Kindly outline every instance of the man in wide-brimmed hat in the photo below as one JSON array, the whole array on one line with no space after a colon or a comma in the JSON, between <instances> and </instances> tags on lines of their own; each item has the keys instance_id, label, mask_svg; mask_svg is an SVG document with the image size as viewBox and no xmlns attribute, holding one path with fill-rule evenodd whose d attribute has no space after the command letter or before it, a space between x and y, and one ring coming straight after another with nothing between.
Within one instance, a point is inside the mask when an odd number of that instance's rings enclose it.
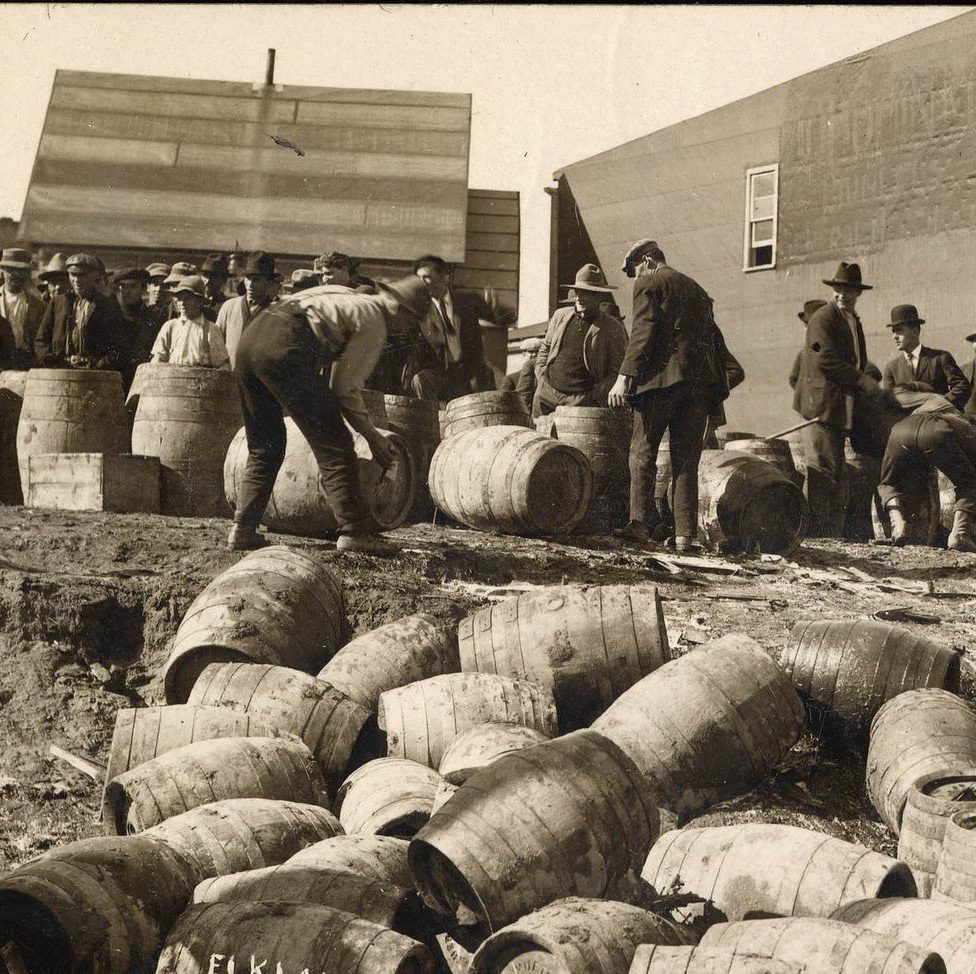
<instances>
[{"instance_id":1,"label":"man in wide-brimmed hat","mask_svg":"<svg viewBox=\"0 0 976 974\"><path fill-rule=\"evenodd\" d=\"M161 328L152 348L152 362L165 362L175 365L230 370L229 357L221 334L215 323L205 318L204 311L208 296L206 279L201 275L187 275L173 289L173 296L179 308L179 316L168 321Z\"/></svg>"},{"instance_id":2,"label":"man in wide-brimmed hat","mask_svg":"<svg viewBox=\"0 0 976 974\"><path fill-rule=\"evenodd\" d=\"M66 256L60 252L53 255L45 269L37 275L38 280L45 283L47 290L47 300L54 296L67 294L70 288L66 263Z\"/></svg>"},{"instance_id":3,"label":"man in wide-brimmed hat","mask_svg":"<svg viewBox=\"0 0 976 974\"><path fill-rule=\"evenodd\" d=\"M17 248L3 249L0 259L0 270L3 274L3 284L0 288L0 316L8 321L12 335L14 348L10 368L29 369L33 363L33 345L47 306L44 300L30 290L31 262L32 256L29 251Z\"/></svg>"},{"instance_id":4,"label":"man in wide-brimmed hat","mask_svg":"<svg viewBox=\"0 0 976 974\"><path fill-rule=\"evenodd\" d=\"M417 323L430 309L430 292L421 280L413 275L382 287L376 296L323 286L295 293L258 312L244 329L238 342L234 370L239 386L249 457L238 487L235 522L227 541L232 550L256 547L263 543L257 532L285 454L286 431L282 412L286 409L318 460L321 482L340 529L336 547L344 551L374 551L375 523L368 513L351 434L345 423L365 438L376 461L386 469L395 460L392 449L370 420L362 396L365 380L373 370L394 320L403 316Z\"/></svg>"},{"instance_id":5,"label":"man in wide-brimmed hat","mask_svg":"<svg viewBox=\"0 0 976 974\"><path fill-rule=\"evenodd\" d=\"M207 320L215 322L220 308L229 298L223 291L229 278L229 269L227 257L220 253L210 253L201 264L199 274L205 279L207 286L207 298L203 311Z\"/></svg>"},{"instance_id":6,"label":"man in wide-brimmed hat","mask_svg":"<svg viewBox=\"0 0 976 974\"><path fill-rule=\"evenodd\" d=\"M242 335L254 316L271 304L275 287L275 258L261 250L247 255L244 270L244 293L238 297L229 299L222 304L217 315L216 324L222 335L233 367L236 360L236 351Z\"/></svg>"},{"instance_id":7,"label":"man in wide-brimmed hat","mask_svg":"<svg viewBox=\"0 0 976 974\"><path fill-rule=\"evenodd\" d=\"M615 532L618 537L643 542L660 526L661 516L655 502L656 459L665 430L669 432L673 485L674 547L679 551L696 551L698 527L698 470L708 416L728 397L727 347L712 313L712 299L697 282L667 265L663 251L654 240L644 239L630 247L622 268L629 277L635 277L632 328L623 362L607 399L610 406L630 404L636 413L630 452L631 491L629 523Z\"/></svg>"},{"instance_id":8,"label":"man in wide-brimmed hat","mask_svg":"<svg viewBox=\"0 0 976 974\"><path fill-rule=\"evenodd\" d=\"M896 392L903 391L936 393L943 396L958 409L963 410L972 392L971 385L949 352L923 346L920 339L921 327L925 322L914 305L904 304L893 307L887 327L891 330L894 343L899 353L886 364L883 373L883 386Z\"/></svg>"},{"instance_id":9,"label":"man in wide-brimmed hat","mask_svg":"<svg viewBox=\"0 0 976 974\"><path fill-rule=\"evenodd\" d=\"M70 367L120 370L128 359L128 339L116 300L103 294L98 287L104 273L104 265L94 255L79 253L69 257L66 262L71 288L70 294L54 296L47 307L34 344L36 360L41 367Z\"/></svg>"},{"instance_id":10,"label":"man in wide-brimmed hat","mask_svg":"<svg viewBox=\"0 0 976 974\"><path fill-rule=\"evenodd\" d=\"M604 274L596 264L588 263L579 269L572 285L560 285L568 290L567 299L572 305L557 309L552 316L536 357L535 371L537 386L533 399L532 416L537 417L551 413L560 405L606 406L609 389L615 380L627 346L627 333L622 323L600 308L617 288L608 285Z\"/></svg>"},{"instance_id":11,"label":"man in wide-brimmed hat","mask_svg":"<svg viewBox=\"0 0 976 974\"><path fill-rule=\"evenodd\" d=\"M868 361L863 328L855 310L859 297L873 287L863 283L859 264L841 261L833 277L822 280L832 289L832 299L809 317L792 407L806 419L818 421L803 429L803 443L807 466L806 493L810 509L811 536L842 537L847 496L845 441L849 435L855 449L861 452L860 444L864 439L871 440L872 430L863 422L868 413L856 408L862 396L878 395L882 391L879 382L866 373Z\"/></svg>"}]
</instances>

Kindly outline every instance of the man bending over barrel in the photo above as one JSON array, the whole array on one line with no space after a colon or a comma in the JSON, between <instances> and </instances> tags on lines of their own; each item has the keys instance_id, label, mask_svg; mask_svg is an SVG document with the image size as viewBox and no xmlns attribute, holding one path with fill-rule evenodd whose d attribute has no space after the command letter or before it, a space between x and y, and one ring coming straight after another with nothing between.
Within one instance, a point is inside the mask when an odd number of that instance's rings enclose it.
<instances>
[{"instance_id":1,"label":"man bending over barrel","mask_svg":"<svg viewBox=\"0 0 976 974\"><path fill-rule=\"evenodd\" d=\"M430 308L431 295L423 281L412 275L390 285L378 285L378 295L354 294L346 288L317 287L287 297L257 314L240 337L234 369L240 393L249 454L239 488L233 527L227 541L232 550L259 547L263 542L256 530L263 516L285 454L286 434L283 412L286 408L318 461L321 481L339 526L338 550L368 551L374 548L375 523L370 518L359 478L352 437L342 419L367 440L375 460L386 468L393 462L392 450L370 421L361 392L380 355L389 329L397 317L412 319L414 329Z\"/></svg>"}]
</instances>

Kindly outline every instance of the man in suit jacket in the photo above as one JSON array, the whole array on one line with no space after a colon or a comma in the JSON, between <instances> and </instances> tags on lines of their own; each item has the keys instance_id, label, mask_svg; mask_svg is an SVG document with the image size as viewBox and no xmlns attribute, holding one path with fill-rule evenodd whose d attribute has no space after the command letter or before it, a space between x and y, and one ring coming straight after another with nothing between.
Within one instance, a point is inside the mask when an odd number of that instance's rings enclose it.
<instances>
[{"instance_id":1,"label":"man in suit jacket","mask_svg":"<svg viewBox=\"0 0 976 974\"><path fill-rule=\"evenodd\" d=\"M216 319L216 326L224 341L233 368L236 362L237 349L242 335L252 319L261 311L270 305L273 296L275 271L274 257L259 250L247 256L244 272L244 294L226 301L220 306Z\"/></svg>"},{"instance_id":2,"label":"man in suit jacket","mask_svg":"<svg viewBox=\"0 0 976 974\"><path fill-rule=\"evenodd\" d=\"M834 277L823 281L833 290L833 298L809 318L794 396L793 408L806 419L819 421L803 429L803 442L807 466L806 493L811 515L811 536L842 537L847 490L845 440L849 435L856 450L868 430L862 431L863 410L856 409L859 395L878 395L882 391L879 382L865 372L868 362L863 330L855 309L859 296L873 287L862 283L860 266L854 263L841 262Z\"/></svg>"},{"instance_id":3,"label":"man in suit jacket","mask_svg":"<svg viewBox=\"0 0 976 974\"><path fill-rule=\"evenodd\" d=\"M114 298L103 295L98 289L101 272L98 261L93 256L83 253L70 256L67 262L71 293L61 296L54 296L47 306L34 346L36 359L41 367L72 367L120 370L129 357L128 343L118 304Z\"/></svg>"},{"instance_id":4,"label":"man in suit jacket","mask_svg":"<svg viewBox=\"0 0 976 974\"><path fill-rule=\"evenodd\" d=\"M883 386L888 390L933 393L941 395L960 411L964 409L972 393L972 386L949 352L922 346L920 339L920 329L924 322L914 305L905 304L893 307L889 324L895 344L901 353L888 362L884 369Z\"/></svg>"},{"instance_id":5,"label":"man in suit jacket","mask_svg":"<svg viewBox=\"0 0 976 974\"><path fill-rule=\"evenodd\" d=\"M666 429L669 433L674 486L675 550L696 550L698 514L698 469L708 415L728 396L725 343L713 317L711 298L695 281L667 266L664 253L653 240L643 240L630 249L622 268L628 276L635 276L632 329L619 375L608 396L609 406L632 405L635 415L630 454L631 487L629 524L616 532L617 536L644 542L661 517L654 502L657 451Z\"/></svg>"},{"instance_id":6,"label":"man in suit jacket","mask_svg":"<svg viewBox=\"0 0 976 974\"><path fill-rule=\"evenodd\" d=\"M31 255L29 251L17 248L4 249L0 258L0 270L3 274L3 284L0 288L0 317L6 318L12 332L14 347L11 368L29 369L34 362L33 345L47 306L44 300L30 290Z\"/></svg>"},{"instance_id":7,"label":"man in suit jacket","mask_svg":"<svg viewBox=\"0 0 976 974\"><path fill-rule=\"evenodd\" d=\"M450 267L442 258L427 254L414 262L413 271L428 287L433 297L430 311L420 324L421 340L414 347L415 362L407 364L405 380L416 397L440 401L449 401L457 397L494 388L494 377L486 366L480 321L493 321L496 315L479 293L452 289L450 285Z\"/></svg>"}]
</instances>

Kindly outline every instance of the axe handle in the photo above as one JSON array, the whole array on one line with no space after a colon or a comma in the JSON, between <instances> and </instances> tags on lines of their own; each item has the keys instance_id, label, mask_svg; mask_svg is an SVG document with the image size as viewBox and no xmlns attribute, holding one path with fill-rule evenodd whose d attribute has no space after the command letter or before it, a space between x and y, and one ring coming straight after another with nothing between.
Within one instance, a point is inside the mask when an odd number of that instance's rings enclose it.
<instances>
[{"instance_id":1,"label":"axe handle","mask_svg":"<svg viewBox=\"0 0 976 974\"><path fill-rule=\"evenodd\" d=\"M790 433L798 431L820 421L818 417L813 419L808 420L776 433L768 437L764 439L776 439L787 435Z\"/></svg>"}]
</instances>

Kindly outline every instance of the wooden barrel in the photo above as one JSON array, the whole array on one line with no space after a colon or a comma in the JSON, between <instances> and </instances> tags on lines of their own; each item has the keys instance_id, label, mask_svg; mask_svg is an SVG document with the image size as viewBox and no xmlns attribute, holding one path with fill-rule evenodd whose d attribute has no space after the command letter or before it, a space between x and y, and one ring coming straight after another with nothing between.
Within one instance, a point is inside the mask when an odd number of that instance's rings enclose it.
<instances>
[{"instance_id":1,"label":"wooden barrel","mask_svg":"<svg viewBox=\"0 0 976 974\"><path fill-rule=\"evenodd\" d=\"M121 375L117 371L77 369L33 369L28 373L17 429L17 451L22 493L27 497L29 456L37 454L64 453L97 453L120 454L129 452L129 432L123 398Z\"/></svg>"},{"instance_id":2,"label":"wooden barrel","mask_svg":"<svg viewBox=\"0 0 976 974\"><path fill-rule=\"evenodd\" d=\"M308 847L341 834L342 830L337 818L327 809L315 804L257 798L247 798L212 802L174 816L141 834L161 842L181 856L191 866L195 884L207 878L281 863Z\"/></svg>"},{"instance_id":3,"label":"wooden barrel","mask_svg":"<svg viewBox=\"0 0 976 974\"><path fill-rule=\"evenodd\" d=\"M751 954L800 964L802 970L811 974L864 974L870 970L887 974L945 974L946 968L940 955L841 921L819 918L785 918L720 923L711 927L702 938L701 946L729 948L736 954Z\"/></svg>"},{"instance_id":4,"label":"wooden barrel","mask_svg":"<svg viewBox=\"0 0 976 974\"><path fill-rule=\"evenodd\" d=\"M24 497L21 485L17 451L17 431L28 375L27 371L3 370L0 374L0 504L9 505L23 505Z\"/></svg>"},{"instance_id":5,"label":"wooden barrel","mask_svg":"<svg viewBox=\"0 0 976 974\"><path fill-rule=\"evenodd\" d=\"M933 899L954 901L976 910L976 811L966 810L954 813L946 823L942 848L937 866L932 895Z\"/></svg>"},{"instance_id":6,"label":"wooden barrel","mask_svg":"<svg viewBox=\"0 0 976 974\"><path fill-rule=\"evenodd\" d=\"M904 807L913 783L921 777L935 774L966 773L976 767L976 711L964 700L946 689L907 690L882 705L872 722L867 760L866 782L868 795L883 820L897 836L900 831Z\"/></svg>"},{"instance_id":7,"label":"wooden barrel","mask_svg":"<svg viewBox=\"0 0 976 974\"><path fill-rule=\"evenodd\" d=\"M758 643L743 634L729 634L664 665L623 693L591 726L617 743L635 762L650 782L659 803L677 814L682 821L708 806L748 791L768 777L805 730L803 705L783 671Z\"/></svg>"},{"instance_id":8,"label":"wooden barrel","mask_svg":"<svg viewBox=\"0 0 976 974\"><path fill-rule=\"evenodd\" d=\"M262 737L275 736L277 732L270 724L244 713L236 713L225 708L205 706L175 705L125 709L117 711L105 777L105 785L120 774L167 752L190 743L226 737ZM103 791L103 819L107 813L105 796Z\"/></svg>"},{"instance_id":9,"label":"wooden barrel","mask_svg":"<svg viewBox=\"0 0 976 974\"><path fill-rule=\"evenodd\" d=\"M440 625L431 615L417 614L404 617L396 622L385 624L352 640L340 649L318 674L319 679L326 681L374 714L378 708L379 697L385 691L431 677L460 670L456 631Z\"/></svg>"},{"instance_id":10,"label":"wooden barrel","mask_svg":"<svg viewBox=\"0 0 976 974\"><path fill-rule=\"evenodd\" d=\"M796 479L796 470L789 444L783 439L750 438L735 440L729 449L761 459L772 465L785 477L795 483Z\"/></svg>"},{"instance_id":11,"label":"wooden barrel","mask_svg":"<svg viewBox=\"0 0 976 974\"><path fill-rule=\"evenodd\" d=\"M280 902L289 901L319 905L343 910L356 916L419 939L422 932L421 905L416 893L410 889L359 875L346 870L317 865L294 865L286 863L204 880L194 889L193 903L248 901Z\"/></svg>"},{"instance_id":12,"label":"wooden barrel","mask_svg":"<svg viewBox=\"0 0 976 974\"><path fill-rule=\"evenodd\" d=\"M938 480L934 469L929 478L917 489L905 489L902 507L907 526L906 541L909 545L934 546L937 541L940 524L940 501ZM891 537L890 518L881 503L879 495L875 491L871 510L873 535L876 540L882 541Z\"/></svg>"},{"instance_id":13,"label":"wooden barrel","mask_svg":"<svg viewBox=\"0 0 976 974\"><path fill-rule=\"evenodd\" d=\"M211 662L247 661L289 666L308 672L316 672L332 654L339 643L343 613L343 600L340 580L314 556L286 546L272 546L250 553L209 583L191 604L177 630L163 674L166 702L186 703L198 674Z\"/></svg>"},{"instance_id":14,"label":"wooden barrel","mask_svg":"<svg viewBox=\"0 0 976 974\"><path fill-rule=\"evenodd\" d=\"M914 896L917 890L910 868L903 862L846 841L806 829L784 825L751 823L723 827L674 829L662 835L651 850L640 876L662 895L674 888L712 902L730 921L775 916L829 917L844 904L867 897Z\"/></svg>"},{"instance_id":15,"label":"wooden barrel","mask_svg":"<svg viewBox=\"0 0 976 974\"><path fill-rule=\"evenodd\" d=\"M528 429L514 426L495 426L488 429L472 429L444 439L434 454L429 479L431 495L438 508L451 518L476 529L517 534L563 534L572 531L586 515L592 495L592 473L586 457L576 449Z\"/></svg>"},{"instance_id":16,"label":"wooden barrel","mask_svg":"<svg viewBox=\"0 0 976 974\"><path fill-rule=\"evenodd\" d=\"M437 787L432 804L431 813L432 814L442 807L457 791L460 786L452 783L442 778Z\"/></svg>"},{"instance_id":17,"label":"wooden barrel","mask_svg":"<svg viewBox=\"0 0 976 974\"><path fill-rule=\"evenodd\" d=\"M222 974L233 967L242 972L256 967L264 974L279 970L294 974L302 970L348 974L433 974L430 954L422 944L399 933L343 911L323 906L289 902L219 902L196 904L187 909L169 933L156 970L157 974L207 974L208 970Z\"/></svg>"},{"instance_id":18,"label":"wooden barrel","mask_svg":"<svg viewBox=\"0 0 976 974\"><path fill-rule=\"evenodd\" d=\"M351 768L376 755L379 745L371 726L367 725L371 713L328 683L296 670L279 666L231 662L211 664L200 674L190 695L189 702L209 707L228 708L300 738L312 753L321 771L330 795L334 795Z\"/></svg>"},{"instance_id":19,"label":"wooden barrel","mask_svg":"<svg viewBox=\"0 0 976 974\"><path fill-rule=\"evenodd\" d=\"M195 876L180 856L160 842L147 837L101 838L79 840L59 847L31 861L0 879L0 945L3 949L1 967L10 972L100 971L104 974L122 974L153 969L164 936L191 898Z\"/></svg>"},{"instance_id":20,"label":"wooden barrel","mask_svg":"<svg viewBox=\"0 0 976 974\"><path fill-rule=\"evenodd\" d=\"M312 865L349 871L365 877L407 888L414 887L414 880L408 864L408 840L392 836L356 834L338 835L325 839L298 852L288 860L289 866Z\"/></svg>"},{"instance_id":21,"label":"wooden barrel","mask_svg":"<svg viewBox=\"0 0 976 974\"><path fill-rule=\"evenodd\" d=\"M629 455L634 413L628 408L622 409L600 407L559 405L553 415L552 434L560 441L576 448L588 458L593 474L593 495L588 514L577 530L583 533L607 533L613 526L626 522L629 505L630 478Z\"/></svg>"},{"instance_id":22,"label":"wooden barrel","mask_svg":"<svg viewBox=\"0 0 976 974\"><path fill-rule=\"evenodd\" d=\"M439 766L445 750L462 730L487 722L515 723L534 728L547 736L554 736L557 731L556 709L550 690L533 682L496 675L467 672L437 676L387 691L380 695L378 718L380 728L386 731L388 756L408 759L435 769Z\"/></svg>"},{"instance_id":23,"label":"wooden barrel","mask_svg":"<svg viewBox=\"0 0 976 974\"><path fill-rule=\"evenodd\" d=\"M430 908L486 932L496 930L530 912L564 896L601 897L630 869L642 863L659 830L659 817L653 792L632 761L610 739L586 729L508 755L472 774L451 799L435 813L411 843L408 856L420 893Z\"/></svg>"},{"instance_id":24,"label":"wooden barrel","mask_svg":"<svg viewBox=\"0 0 976 974\"><path fill-rule=\"evenodd\" d=\"M727 449L729 443L739 440L753 440L757 438L755 432L747 432L731 430L726 428L720 428L715 431L716 439L719 445L719 449Z\"/></svg>"},{"instance_id":25,"label":"wooden barrel","mask_svg":"<svg viewBox=\"0 0 976 974\"><path fill-rule=\"evenodd\" d=\"M549 437L553 436L553 429L555 417L553 413L551 413L534 418L533 423L534 428L542 435Z\"/></svg>"},{"instance_id":26,"label":"wooden barrel","mask_svg":"<svg viewBox=\"0 0 976 974\"><path fill-rule=\"evenodd\" d=\"M934 687L958 691L961 666L958 653L892 624L867 620L820 620L795 624L788 645L780 657L780 663L806 702L811 733L826 740L859 745L867 743L871 721L885 702L908 690Z\"/></svg>"},{"instance_id":27,"label":"wooden barrel","mask_svg":"<svg viewBox=\"0 0 976 974\"><path fill-rule=\"evenodd\" d=\"M538 971L542 974L628 974L635 951L642 943L685 944L687 938L676 926L660 916L635 906L620 902L570 897L557 901L519 919L495 933L480 946L472 959L469 974L515 974Z\"/></svg>"},{"instance_id":28,"label":"wooden barrel","mask_svg":"<svg viewBox=\"0 0 976 974\"><path fill-rule=\"evenodd\" d=\"M845 509L844 538L863 542L870 541L874 536L874 529L872 519L872 508L880 479L881 459L877 457L856 453L848 440L845 447L845 459L847 479L847 495Z\"/></svg>"},{"instance_id":29,"label":"wooden barrel","mask_svg":"<svg viewBox=\"0 0 976 974\"><path fill-rule=\"evenodd\" d=\"M371 389L360 390L366 410L371 422L379 429L388 429L387 423L388 419L386 404L386 397L382 391Z\"/></svg>"},{"instance_id":30,"label":"wooden barrel","mask_svg":"<svg viewBox=\"0 0 976 974\"><path fill-rule=\"evenodd\" d=\"M473 726L460 733L446 748L440 762L439 773L452 785L460 785L475 771L492 763L507 754L533 746L549 739L546 735L534 728L505 723L488 722Z\"/></svg>"},{"instance_id":31,"label":"wooden barrel","mask_svg":"<svg viewBox=\"0 0 976 974\"><path fill-rule=\"evenodd\" d=\"M439 774L430 768L412 761L395 758L382 758L367 763L350 775L340 788L336 800L340 822L346 833L411 838L430 818L434 795L440 780Z\"/></svg>"},{"instance_id":32,"label":"wooden barrel","mask_svg":"<svg viewBox=\"0 0 976 974\"><path fill-rule=\"evenodd\" d=\"M805 479L807 467L803 441L803 431L795 431L783 437L789 447L793 464L799 478L798 485Z\"/></svg>"},{"instance_id":33,"label":"wooden barrel","mask_svg":"<svg viewBox=\"0 0 976 974\"><path fill-rule=\"evenodd\" d=\"M561 586L525 593L484 608L463 620L457 629L462 671L497 674L532 681L550 690L555 700L560 728L563 732L589 726L619 695L672 657L659 593L654 586Z\"/></svg>"},{"instance_id":34,"label":"wooden barrel","mask_svg":"<svg viewBox=\"0 0 976 974\"><path fill-rule=\"evenodd\" d=\"M328 537L338 532L338 523L321 482L319 465L308 443L291 418L286 416L287 445L286 453L261 523L272 531L309 537ZM369 511L382 530L391 530L404 523L414 503L417 487L417 473L407 444L397 433L379 430L391 447L395 458L393 464L385 471L372 458L372 453L365 438L353 432L359 477ZM235 435L227 451L223 467L224 489L228 503L235 509L248 454L245 432L242 427Z\"/></svg>"},{"instance_id":35,"label":"wooden barrel","mask_svg":"<svg viewBox=\"0 0 976 974\"><path fill-rule=\"evenodd\" d=\"M636 948L629 974L807 974L808 969L801 964L750 955L736 955L729 950L697 946L661 946L644 943Z\"/></svg>"},{"instance_id":36,"label":"wooden barrel","mask_svg":"<svg viewBox=\"0 0 976 974\"><path fill-rule=\"evenodd\" d=\"M472 430L495 426L517 426L527 428L533 428L533 421L516 392L512 391L491 391L463 396L448 402L445 412L445 423L442 435L444 439Z\"/></svg>"},{"instance_id":37,"label":"wooden barrel","mask_svg":"<svg viewBox=\"0 0 976 974\"><path fill-rule=\"evenodd\" d=\"M410 514L410 520L429 521L434 511L434 506L427 487L431 460L441 439L437 403L429 400L387 394L385 398L385 410L388 421L382 427L402 436L414 461L417 480L416 500Z\"/></svg>"},{"instance_id":38,"label":"wooden barrel","mask_svg":"<svg viewBox=\"0 0 976 974\"><path fill-rule=\"evenodd\" d=\"M947 774L943 772L924 776L916 781L910 790L903 815L898 845L898 856L911 867L921 897L930 896L943 844L945 831L949 817L958 812L965 811L976 812L976 763L972 770L970 774Z\"/></svg>"},{"instance_id":39,"label":"wooden barrel","mask_svg":"<svg viewBox=\"0 0 976 974\"><path fill-rule=\"evenodd\" d=\"M161 485L160 504L162 513L182 516L227 517L232 513L223 492L223 461L230 444L243 421L237 384L233 373L226 370L174 365L167 363L145 363L138 366L128 400L135 403L131 448L134 454L159 457L161 467Z\"/></svg>"},{"instance_id":40,"label":"wooden barrel","mask_svg":"<svg viewBox=\"0 0 976 974\"><path fill-rule=\"evenodd\" d=\"M883 900L867 899L850 904L838 911L834 919L859 926L889 938L896 938L940 955L946 964L947 974L972 974L976 952L976 912L952 903L907 898L903 899L892 898Z\"/></svg>"},{"instance_id":41,"label":"wooden barrel","mask_svg":"<svg viewBox=\"0 0 976 974\"><path fill-rule=\"evenodd\" d=\"M311 754L303 744L279 738L226 738L189 744L172 750L119 775L106 785L102 823L110 834L136 834L182 812L216 801L240 798L264 798L325 805L324 782Z\"/></svg>"},{"instance_id":42,"label":"wooden barrel","mask_svg":"<svg viewBox=\"0 0 976 974\"><path fill-rule=\"evenodd\" d=\"M702 452L699 470L699 528L704 537L724 551L758 551L765 553L789 555L797 549L805 538L808 508L805 498L795 483L770 464L751 455L730 450L708 451Z\"/></svg>"}]
</instances>

